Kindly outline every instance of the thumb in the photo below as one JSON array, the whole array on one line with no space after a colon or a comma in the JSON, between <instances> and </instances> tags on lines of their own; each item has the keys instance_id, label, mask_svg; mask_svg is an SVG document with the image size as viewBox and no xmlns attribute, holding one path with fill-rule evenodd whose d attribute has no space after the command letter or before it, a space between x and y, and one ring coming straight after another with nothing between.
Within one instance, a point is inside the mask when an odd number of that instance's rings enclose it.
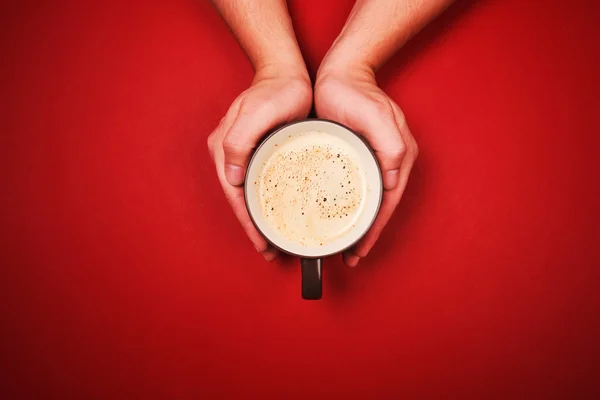
<instances>
[{"instance_id":1,"label":"thumb","mask_svg":"<svg viewBox=\"0 0 600 400\"><path fill-rule=\"evenodd\" d=\"M398 121L395 115L391 103L388 107L377 104L371 112L366 112L364 108L352 114L357 118L352 118L349 122L349 126L365 137L375 152L382 171L384 187L387 190L393 190L398 184L400 176L400 169L406 153L406 145L400 131L405 124L403 121Z\"/></svg>"},{"instance_id":2,"label":"thumb","mask_svg":"<svg viewBox=\"0 0 600 400\"><path fill-rule=\"evenodd\" d=\"M225 175L228 182L234 186L238 186L242 184L244 180L248 162L253 150L264 134L287 120L285 119L269 100L254 107L242 104L235 120L223 139L223 144L225 168Z\"/></svg>"}]
</instances>

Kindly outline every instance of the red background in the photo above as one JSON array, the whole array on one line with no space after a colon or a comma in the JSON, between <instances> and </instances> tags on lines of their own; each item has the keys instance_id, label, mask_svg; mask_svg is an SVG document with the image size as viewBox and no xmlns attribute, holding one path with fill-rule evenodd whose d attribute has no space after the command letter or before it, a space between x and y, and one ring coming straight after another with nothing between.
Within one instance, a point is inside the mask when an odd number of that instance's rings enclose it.
<instances>
[{"instance_id":1,"label":"red background","mask_svg":"<svg viewBox=\"0 0 600 400\"><path fill-rule=\"evenodd\" d=\"M121 398L249 398L252 394L281 398L441 398L576 398L600 393L600 349L599 120L600 8L595 1L459 1L388 63L379 76L381 86L402 106L422 153L400 207L371 255L357 269L346 269L336 257L326 263L323 301L302 301L296 259L267 264L248 242L223 197L206 148L206 139L230 103L252 80L252 68L214 9L206 1L130 2L3 2L1 14L1 161L0 398L116 399ZM295 0L289 6L311 74L342 26L353 1Z\"/></svg>"}]
</instances>

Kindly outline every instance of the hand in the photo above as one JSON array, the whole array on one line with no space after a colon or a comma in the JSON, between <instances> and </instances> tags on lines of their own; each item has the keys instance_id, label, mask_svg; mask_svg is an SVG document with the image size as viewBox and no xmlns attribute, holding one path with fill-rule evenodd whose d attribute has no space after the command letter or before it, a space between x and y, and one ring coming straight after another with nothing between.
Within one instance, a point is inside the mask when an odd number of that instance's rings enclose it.
<instances>
[{"instance_id":1,"label":"hand","mask_svg":"<svg viewBox=\"0 0 600 400\"><path fill-rule=\"evenodd\" d=\"M291 74L292 69L288 68L284 71L258 71L251 86L234 101L218 126L208 138L208 148L216 167L218 177L226 197L235 214L255 248L270 262L277 257L278 251L268 244L255 228L246 209L242 185L245 177L245 173L251 154L264 134L282 124L304 118L308 115L312 102L312 88L307 73Z\"/></svg>"},{"instance_id":2,"label":"hand","mask_svg":"<svg viewBox=\"0 0 600 400\"><path fill-rule=\"evenodd\" d=\"M409 175L418 153L418 147L408 128L404 115L396 103L391 99L377 86L373 71L367 67L343 65L339 68L331 67L324 61L325 67L319 71L314 91L315 107L318 116L344 124L365 138L374 150L382 170L384 187L382 204L377 218L370 230L352 249L343 254L344 262L349 266L356 266L360 259L365 257L372 248L402 197Z\"/></svg>"}]
</instances>

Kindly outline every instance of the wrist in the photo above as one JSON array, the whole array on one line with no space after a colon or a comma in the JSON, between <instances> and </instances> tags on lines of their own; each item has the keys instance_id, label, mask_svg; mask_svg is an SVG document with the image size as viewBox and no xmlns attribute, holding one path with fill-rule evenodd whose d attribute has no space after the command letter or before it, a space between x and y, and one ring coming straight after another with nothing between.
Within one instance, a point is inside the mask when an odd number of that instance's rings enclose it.
<instances>
[{"instance_id":1,"label":"wrist","mask_svg":"<svg viewBox=\"0 0 600 400\"><path fill-rule=\"evenodd\" d=\"M358 57L354 57L349 53L345 53L341 51L334 46L327 54L324 58L317 72L315 87L322 81L331 78L358 80L375 82L375 71L365 60Z\"/></svg>"},{"instance_id":2,"label":"wrist","mask_svg":"<svg viewBox=\"0 0 600 400\"><path fill-rule=\"evenodd\" d=\"M300 57L299 59L291 60L274 60L266 62L262 62L255 67L255 75L254 80L274 79L272 78L297 80L308 83L310 86L310 78L303 59Z\"/></svg>"}]
</instances>

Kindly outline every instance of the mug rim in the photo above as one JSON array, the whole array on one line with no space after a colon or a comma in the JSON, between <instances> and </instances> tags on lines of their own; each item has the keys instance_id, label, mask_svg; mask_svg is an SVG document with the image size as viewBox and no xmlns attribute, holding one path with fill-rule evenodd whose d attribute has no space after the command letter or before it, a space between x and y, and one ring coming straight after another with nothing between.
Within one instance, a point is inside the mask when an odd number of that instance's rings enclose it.
<instances>
[{"instance_id":1,"label":"mug rim","mask_svg":"<svg viewBox=\"0 0 600 400\"><path fill-rule=\"evenodd\" d=\"M374 151L365 139L353 130L342 124L328 119L320 118L306 118L306 119L290 122L280 126L264 137L254 151L248 163L245 174L243 187L244 195L244 200L248 214L254 226L261 236L271 245L280 251L286 254L306 259L318 259L328 257L342 253L352 247L357 243L368 233L375 221L379 213L385 189L383 186L383 179L380 165ZM327 254L315 256L308 256L297 253L291 252L282 248L269 239L259 227L255 220L252 212L249 207L247 194L248 186L248 178L250 166L261 149L270 138L282 130L290 126L306 122L313 122L313 121L329 123L337 125L354 135L363 142L374 160L377 168L379 184L381 189L379 195L376 209L371 220L362 234L356 239L346 246L339 250Z\"/></svg>"}]
</instances>

